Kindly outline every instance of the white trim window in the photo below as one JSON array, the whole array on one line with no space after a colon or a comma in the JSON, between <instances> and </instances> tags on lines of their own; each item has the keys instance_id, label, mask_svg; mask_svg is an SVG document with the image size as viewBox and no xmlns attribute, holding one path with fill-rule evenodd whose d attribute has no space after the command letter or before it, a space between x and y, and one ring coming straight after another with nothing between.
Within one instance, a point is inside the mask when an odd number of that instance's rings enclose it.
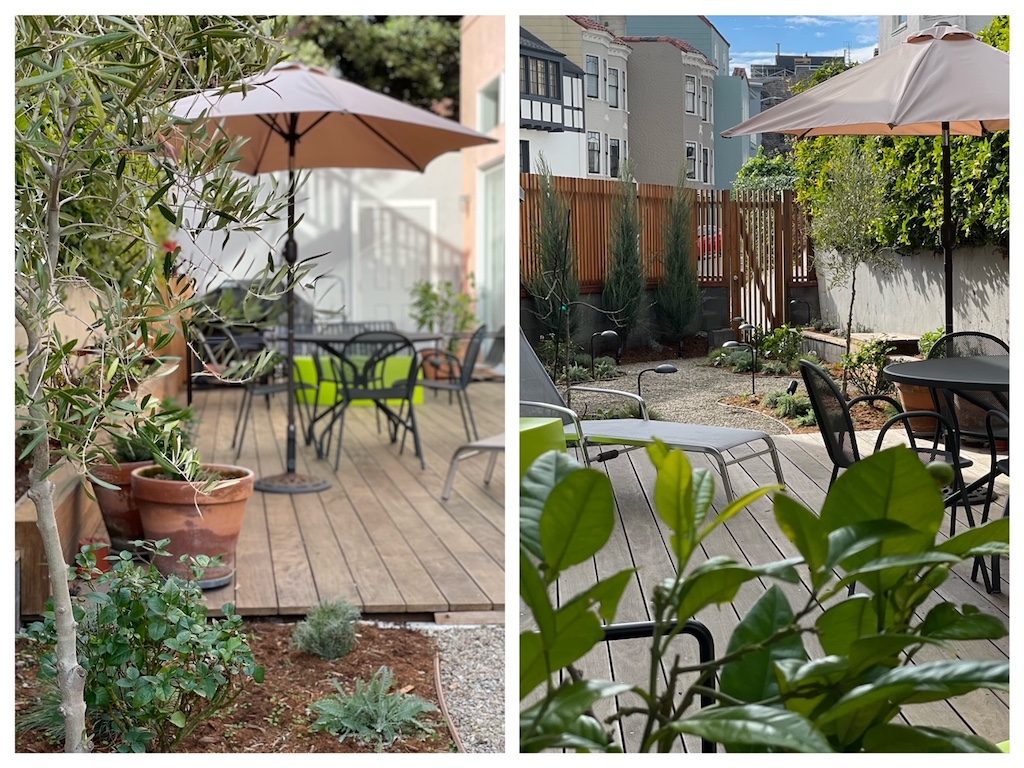
<instances>
[{"instance_id":1,"label":"white trim window","mask_svg":"<svg viewBox=\"0 0 1024 768\"><path fill-rule=\"evenodd\" d=\"M588 173L600 174L601 136L599 132L587 132Z\"/></svg>"},{"instance_id":2,"label":"white trim window","mask_svg":"<svg viewBox=\"0 0 1024 768\"><path fill-rule=\"evenodd\" d=\"M710 149L706 147L701 147L701 181L706 184L712 183L711 176L711 170Z\"/></svg>"},{"instance_id":3,"label":"white trim window","mask_svg":"<svg viewBox=\"0 0 1024 768\"><path fill-rule=\"evenodd\" d=\"M696 165L697 149L697 142L687 141L685 147L686 175L686 179L695 180L697 179Z\"/></svg>"},{"instance_id":4,"label":"white trim window","mask_svg":"<svg viewBox=\"0 0 1024 768\"><path fill-rule=\"evenodd\" d=\"M586 73L585 77L586 85L586 96L589 98L599 98L599 57L592 55L586 55Z\"/></svg>"},{"instance_id":5,"label":"white trim window","mask_svg":"<svg viewBox=\"0 0 1024 768\"><path fill-rule=\"evenodd\" d=\"M616 68L608 68L607 91L607 100L610 108L619 108L619 70Z\"/></svg>"},{"instance_id":6,"label":"white trim window","mask_svg":"<svg viewBox=\"0 0 1024 768\"><path fill-rule=\"evenodd\" d=\"M708 121L709 118L708 113L708 94L709 90L707 86L702 84L701 89L701 94L700 113L702 121Z\"/></svg>"},{"instance_id":7,"label":"white trim window","mask_svg":"<svg viewBox=\"0 0 1024 768\"><path fill-rule=\"evenodd\" d=\"M696 78L691 75L686 75L685 80L684 106L686 113L696 114Z\"/></svg>"},{"instance_id":8,"label":"white trim window","mask_svg":"<svg viewBox=\"0 0 1024 768\"><path fill-rule=\"evenodd\" d=\"M615 178L619 178L620 158L620 140L612 137L609 141L609 176Z\"/></svg>"}]
</instances>

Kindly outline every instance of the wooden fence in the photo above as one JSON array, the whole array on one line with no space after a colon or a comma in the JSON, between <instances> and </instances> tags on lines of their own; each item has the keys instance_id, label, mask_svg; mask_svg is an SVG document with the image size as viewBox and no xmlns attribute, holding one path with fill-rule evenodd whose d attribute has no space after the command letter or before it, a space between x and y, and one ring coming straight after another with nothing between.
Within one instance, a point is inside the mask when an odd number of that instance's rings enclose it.
<instances>
[{"instance_id":1,"label":"wooden fence","mask_svg":"<svg viewBox=\"0 0 1024 768\"><path fill-rule=\"evenodd\" d=\"M781 273L787 285L816 285L804 215L796 204L792 193L732 192L725 190L691 190L695 232L705 234L720 246L693 249L698 282L705 287L752 283L760 270ZM608 263L608 243L614 207L620 191L618 181L553 177L554 188L569 201L572 246L582 294L600 293ZM644 269L650 289L655 287L663 275L664 226L674 187L641 183L636 185L642 229L640 245ZM525 196L520 206L520 276L523 283L538 270L535 229L540 213L540 176L520 173L520 183Z\"/></svg>"}]
</instances>

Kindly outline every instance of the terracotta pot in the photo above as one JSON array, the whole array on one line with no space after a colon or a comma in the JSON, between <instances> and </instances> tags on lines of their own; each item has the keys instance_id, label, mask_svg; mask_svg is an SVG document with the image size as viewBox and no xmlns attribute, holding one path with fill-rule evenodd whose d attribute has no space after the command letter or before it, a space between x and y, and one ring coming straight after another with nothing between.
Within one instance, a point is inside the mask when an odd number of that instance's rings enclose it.
<instances>
[{"instance_id":1,"label":"terracotta pot","mask_svg":"<svg viewBox=\"0 0 1024 768\"><path fill-rule=\"evenodd\" d=\"M206 465L204 469L217 473L224 479L238 479L235 483L215 489L207 494L198 493L187 482L165 479L158 467L145 467L134 470L131 475L132 489L139 511L146 540L171 539L165 550L173 556L153 558L161 573L192 580L193 575L188 563L177 562L181 555L221 557L221 564L206 569L198 585L204 589L224 586L233 579L235 568L235 550L249 498L253 494L254 473L249 469L228 465Z\"/></svg>"},{"instance_id":2,"label":"terracotta pot","mask_svg":"<svg viewBox=\"0 0 1024 768\"><path fill-rule=\"evenodd\" d=\"M102 481L118 486L119 490L106 488L96 483L91 484L109 537L109 543L116 553L124 550L137 551L129 542L144 538L142 524L131 488L131 472L138 468L153 465L152 461L146 461L121 463L117 466L104 463L92 467L92 474Z\"/></svg>"},{"instance_id":3,"label":"terracotta pot","mask_svg":"<svg viewBox=\"0 0 1024 768\"><path fill-rule=\"evenodd\" d=\"M936 406L929 388L911 384L897 383L896 386L904 411L911 411L920 410L935 411ZM926 435L934 433L936 423L935 419L919 418L910 418L910 426L915 435Z\"/></svg>"}]
</instances>

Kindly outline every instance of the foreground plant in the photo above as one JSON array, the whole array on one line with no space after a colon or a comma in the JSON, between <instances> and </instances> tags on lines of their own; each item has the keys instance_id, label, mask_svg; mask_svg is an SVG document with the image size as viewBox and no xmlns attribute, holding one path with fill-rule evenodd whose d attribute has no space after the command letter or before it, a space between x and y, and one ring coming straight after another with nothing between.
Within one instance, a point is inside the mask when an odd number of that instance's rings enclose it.
<instances>
[{"instance_id":1,"label":"foreground plant","mask_svg":"<svg viewBox=\"0 0 1024 768\"><path fill-rule=\"evenodd\" d=\"M311 608L305 620L297 624L292 634L291 642L292 646L307 653L327 659L335 659L348 655L354 646L357 638L356 626L361 617L360 610L342 597L334 600L323 601Z\"/></svg>"},{"instance_id":2,"label":"foreground plant","mask_svg":"<svg viewBox=\"0 0 1024 768\"><path fill-rule=\"evenodd\" d=\"M655 589L651 613L655 621L647 687L584 678L573 666L604 639L603 623L613 623L619 600L635 573L629 569L602 580L578 595L562 595L557 607L551 600L551 588L567 568L592 558L607 543L614 526L615 507L610 482L604 473L580 467L563 454L550 453L538 459L521 482L520 592L537 628L520 636L520 698L528 701L520 715L520 751L552 750L621 751L591 711L596 701L630 691L640 696L643 705L619 713L643 718L641 751L667 751L681 734L690 734L739 752L990 752L998 749L980 737L943 728L905 725L900 718L904 705L946 699L980 689L1008 690L1008 663L956 659L922 660L925 649L949 651L949 643L1002 638L1008 633L1002 621L969 604L955 605L934 594L956 565L971 564L975 556L1008 552L1008 518L973 528L939 544L936 540L945 513L939 487L949 467L925 467L911 450L897 446L864 459L839 476L817 515L774 485L756 490L714 515L710 507L714 492L710 471L691 468L685 454L658 443L647 451L658 471L654 499L660 518L672 530L671 545L678 570ZM705 607L732 602L743 583L761 578L804 583L810 593L802 605L792 606L782 588L771 586L736 627L723 655L706 663L684 665L670 648L685 623ZM801 556L754 567L719 556L695 565L690 563L706 537L718 526L767 493L774 493L775 520ZM697 696L711 696L714 704L695 710ZM812 657L810 638L824 649L823 656ZM697 678L686 688L679 681L684 675Z\"/></svg>"},{"instance_id":3,"label":"foreground plant","mask_svg":"<svg viewBox=\"0 0 1024 768\"><path fill-rule=\"evenodd\" d=\"M163 576L153 564L135 562L128 551L108 558L113 568L108 572L100 572L91 551L78 555L79 572L91 588L73 606L79 627L77 651L83 670L88 737L122 752L173 752L202 723L228 707L251 681L262 683L265 670L255 663L242 622L231 603L223 606L224 619L209 618L198 580L209 559L204 557L192 559L194 581ZM50 683L50 692L37 703L34 723L49 723L48 732L63 734L59 705L52 695L57 677L57 657L50 649L58 632L52 609L26 631L40 650L40 679ZM137 542L154 557L167 556L162 542Z\"/></svg>"}]
</instances>

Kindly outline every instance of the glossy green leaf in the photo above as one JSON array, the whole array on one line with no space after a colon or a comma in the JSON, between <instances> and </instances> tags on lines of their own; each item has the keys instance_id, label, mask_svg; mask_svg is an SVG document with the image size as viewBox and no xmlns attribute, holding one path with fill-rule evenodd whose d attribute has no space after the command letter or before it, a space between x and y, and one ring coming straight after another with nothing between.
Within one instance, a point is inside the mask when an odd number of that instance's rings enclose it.
<instances>
[{"instance_id":1,"label":"glossy green leaf","mask_svg":"<svg viewBox=\"0 0 1024 768\"><path fill-rule=\"evenodd\" d=\"M548 590L548 586L534 564L521 548L520 553L520 597L530 610L539 631L544 632L553 632L555 628L554 617L554 610Z\"/></svg>"},{"instance_id":2,"label":"glossy green leaf","mask_svg":"<svg viewBox=\"0 0 1024 768\"><path fill-rule=\"evenodd\" d=\"M833 707L821 716L820 723L837 722L853 716L860 710L875 710L883 703L900 704L934 701L960 695L981 688L1008 690L1009 682L1009 662L967 661L943 661L900 667L885 674L868 685L859 686L848 693Z\"/></svg>"},{"instance_id":3,"label":"glossy green leaf","mask_svg":"<svg viewBox=\"0 0 1024 768\"><path fill-rule=\"evenodd\" d=\"M664 731L677 734L685 733L725 745L729 751L743 751L742 747L770 747L777 750L806 753L827 753L833 751L828 742L807 718L783 709L753 704L739 706L706 708L667 726Z\"/></svg>"},{"instance_id":4,"label":"glossy green leaf","mask_svg":"<svg viewBox=\"0 0 1024 768\"><path fill-rule=\"evenodd\" d=\"M600 581L585 591L567 601L559 610L556 615L565 613L567 616L569 611L576 610L582 607L588 610L593 607L598 607L598 613L606 623L610 623L614 620L618 605L625 590L635 574L635 569L627 569Z\"/></svg>"},{"instance_id":5,"label":"glossy green leaf","mask_svg":"<svg viewBox=\"0 0 1024 768\"><path fill-rule=\"evenodd\" d=\"M1006 636L1009 632L1002 620L992 615L983 612L974 606L965 604L960 611L950 603L941 603L931 609L920 626L920 635L936 639L955 640L998 639Z\"/></svg>"},{"instance_id":6,"label":"glossy green leaf","mask_svg":"<svg viewBox=\"0 0 1024 768\"><path fill-rule=\"evenodd\" d=\"M753 703L775 696L779 692L774 663L784 659L806 660L807 656L799 634L772 641L776 635L791 625L794 619L794 614L782 590L774 584L760 597L752 608L744 615L731 636L727 649L727 654L733 654L745 647L757 648L728 663L722 669L720 679L720 690L736 700Z\"/></svg>"},{"instance_id":7,"label":"glossy green leaf","mask_svg":"<svg viewBox=\"0 0 1024 768\"><path fill-rule=\"evenodd\" d=\"M524 710L520 716L520 751L537 751L558 746L568 746L567 742L560 742L564 738L573 741L580 738L582 743L589 742L596 751L598 743L592 725L588 723L580 723L580 718L585 717L594 704L601 699L615 696L630 690L630 686L620 683L596 680L583 680L559 687L555 692Z\"/></svg>"},{"instance_id":8,"label":"glossy green leaf","mask_svg":"<svg viewBox=\"0 0 1024 768\"><path fill-rule=\"evenodd\" d=\"M817 571L823 566L828 553L828 539L818 517L796 500L782 492L774 497L775 518L783 533L796 547L812 571Z\"/></svg>"},{"instance_id":9,"label":"glossy green leaf","mask_svg":"<svg viewBox=\"0 0 1024 768\"><path fill-rule=\"evenodd\" d=\"M884 556L922 551L931 547L944 519L944 507L942 498L931 476L915 453L903 446L896 446L876 453L856 463L839 477L827 496L821 512L821 522L826 531L873 520L889 520L909 526L917 532L913 535L886 539L846 559L844 566L854 570L862 563ZM868 585L874 593L891 586L903 575L899 569L868 575Z\"/></svg>"},{"instance_id":10,"label":"glossy green leaf","mask_svg":"<svg viewBox=\"0 0 1024 768\"><path fill-rule=\"evenodd\" d=\"M688 620L708 605L731 602L742 585L751 580L766 576L772 576L792 583L798 581L798 576L793 566L799 560L790 560L753 567L740 564L727 558L719 557L710 559L687 576L678 593L679 603L676 609L677 618L682 621Z\"/></svg>"},{"instance_id":11,"label":"glossy green leaf","mask_svg":"<svg viewBox=\"0 0 1024 768\"><path fill-rule=\"evenodd\" d=\"M547 581L552 581L565 569L591 558L607 543L615 524L615 501L610 481L604 473L589 469L582 469L566 476L553 488L545 501L539 527L541 548L547 568L545 574Z\"/></svg>"},{"instance_id":12,"label":"glossy green leaf","mask_svg":"<svg viewBox=\"0 0 1024 768\"><path fill-rule=\"evenodd\" d=\"M692 478L692 470L689 460L682 451L674 450L661 455L657 464L657 474L654 491L654 502L657 513L673 533L670 544L677 563L686 563L695 545L697 523L695 519L696 512L691 494Z\"/></svg>"},{"instance_id":13,"label":"glossy green leaf","mask_svg":"<svg viewBox=\"0 0 1024 768\"><path fill-rule=\"evenodd\" d=\"M866 733L864 739L864 752L874 753L1000 753L1000 748L976 735L939 727L911 726L888 723L873 728Z\"/></svg>"},{"instance_id":14,"label":"glossy green leaf","mask_svg":"<svg viewBox=\"0 0 1024 768\"><path fill-rule=\"evenodd\" d=\"M746 509L753 502L769 494L784 489L782 485L769 485L760 487L736 499L727 507L718 513L701 533L699 539L703 540L715 528Z\"/></svg>"},{"instance_id":15,"label":"glossy green leaf","mask_svg":"<svg viewBox=\"0 0 1024 768\"><path fill-rule=\"evenodd\" d=\"M874 634L877 630L877 622L873 602L865 595L855 595L826 609L817 619L815 623L821 645L826 654L844 656L848 654L853 643L860 637L866 634Z\"/></svg>"},{"instance_id":16,"label":"glossy green leaf","mask_svg":"<svg viewBox=\"0 0 1024 768\"><path fill-rule=\"evenodd\" d=\"M1009 544L1009 517L1002 517L976 527L962 527L960 533L938 545L938 550L963 556L968 554L990 542Z\"/></svg>"},{"instance_id":17,"label":"glossy green leaf","mask_svg":"<svg viewBox=\"0 0 1024 768\"><path fill-rule=\"evenodd\" d=\"M573 473L583 468L562 451L550 451L537 458L522 479L520 485L520 543L538 560L544 560L539 527L544 505L552 489L563 479Z\"/></svg>"}]
</instances>

